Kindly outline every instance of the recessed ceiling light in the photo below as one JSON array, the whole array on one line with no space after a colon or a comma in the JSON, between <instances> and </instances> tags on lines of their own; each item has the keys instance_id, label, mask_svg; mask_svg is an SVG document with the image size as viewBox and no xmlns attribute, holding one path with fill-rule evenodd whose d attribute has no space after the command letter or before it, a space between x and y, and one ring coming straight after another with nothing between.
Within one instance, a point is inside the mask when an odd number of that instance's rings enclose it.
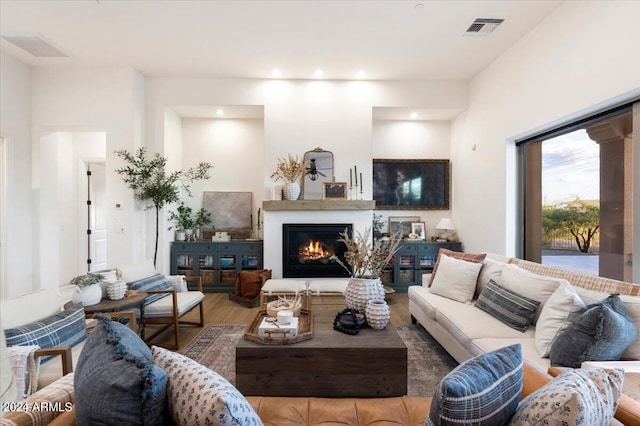
<instances>
[{"instance_id":1,"label":"recessed ceiling light","mask_svg":"<svg viewBox=\"0 0 640 426\"><path fill-rule=\"evenodd\" d=\"M316 68L315 75L317 77L322 77L323 73L323 70L319 68L317 70Z\"/></svg>"},{"instance_id":2,"label":"recessed ceiling light","mask_svg":"<svg viewBox=\"0 0 640 426\"><path fill-rule=\"evenodd\" d=\"M272 72L272 76L277 78L281 77L281 73L279 69L275 68L274 68Z\"/></svg>"},{"instance_id":3,"label":"recessed ceiling light","mask_svg":"<svg viewBox=\"0 0 640 426\"><path fill-rule=\"evenodd\" d=\"M219 108L216 112L216 113L218 116L222 116L224 115L224 111L220 109Z\"/></svg>"},{"instance_id":4,"label":"recessed ceiling light","mask_svg":"<svg viewBox=\"0 0 640 426\"><path fill-rule=\"evenodd\" d=\"M410 115L410 117L414 119L418 117L418 116L417 112L412 112Z\"/></svg>"}]
</instances>

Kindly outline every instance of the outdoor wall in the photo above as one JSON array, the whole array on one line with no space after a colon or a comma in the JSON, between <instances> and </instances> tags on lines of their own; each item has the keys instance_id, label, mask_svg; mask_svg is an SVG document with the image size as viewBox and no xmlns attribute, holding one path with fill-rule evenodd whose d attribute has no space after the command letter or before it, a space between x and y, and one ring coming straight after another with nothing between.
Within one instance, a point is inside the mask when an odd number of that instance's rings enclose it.
<instances>
[{"instance_id":1,"label":"outdoor wall","mask_svg":"<svg viewBox=\"0 0 640 426\"><path fill-rule=\"evenodd\" d=\"M516 160L513 139L517 136L548 125L585 109L593 109L611 99L640 88L640 58L635 53L640 45L640 28L637 24L640 8L640 2L565 2L545 20L471 81L469 108L453 121L451 155L453 165L453 179L456 189L452 207L453 219L459 227L461 238L468 252L485 251L514 255L516 244ZM636 188L635 193L640 197L640 188Z\"/></svg>"},{"instance_id":2,"label":"outdoor wall","mask_svg":"<svg viewBox=\"0 0 640 426\"><path fill-rule=\"evenodd\" d=\"M437 121L409 120L405 121L375 120L373 124L372 136L373 158L384 159L449 159L450 153L450 121ZM380 210L375 213L382 216L382 220L387 224L389 216L419 216L425 222L427 238L438 233L435 228L441 218L451 216L451 210ZM454 186L452 181L451 190L451 200L455 195ZM382 232L388 232L386 224Z\"/></svg>"},{"instance_id":3,"label":"outdoor wall","mask_svg":"<svg viewBox=\"0 0 640 426\"><path fill-rule=\"evenodd\" d=\"M9 56L0 53L0 136L6 139L6 170L2 170L6 180L6 204L5 209L7 226L3 230L5 238L1 243L10 249L5 250L6 270L2 271L5 285L0 285L0 298L17 296L36 288L32 273L33 269L32 258L33 242L32 223L33 225L32 207L31 170L27 165L31 163L30 130L31 102L30 98L31 76L30 68Z\"/></svg>"}]
</instances>

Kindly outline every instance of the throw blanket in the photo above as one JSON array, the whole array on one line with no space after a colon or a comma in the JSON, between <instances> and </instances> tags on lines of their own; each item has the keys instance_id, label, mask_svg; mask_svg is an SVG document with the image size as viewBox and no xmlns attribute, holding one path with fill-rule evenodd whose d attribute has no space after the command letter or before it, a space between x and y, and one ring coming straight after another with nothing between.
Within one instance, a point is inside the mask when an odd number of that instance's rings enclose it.
<instances>
[{"instance_id":1,"label":"throw blanket","mask_svg":"<svg viewBox=\"0 0 640 426\"><path fill-rule=\"evenodd\" d=\"M37 391L37 386L40 363L39 359L34 356L35 352L40 346L11 346L7 348L9 361L16 381L19 399L22 399Z\"/></svg>"}]
</instances>

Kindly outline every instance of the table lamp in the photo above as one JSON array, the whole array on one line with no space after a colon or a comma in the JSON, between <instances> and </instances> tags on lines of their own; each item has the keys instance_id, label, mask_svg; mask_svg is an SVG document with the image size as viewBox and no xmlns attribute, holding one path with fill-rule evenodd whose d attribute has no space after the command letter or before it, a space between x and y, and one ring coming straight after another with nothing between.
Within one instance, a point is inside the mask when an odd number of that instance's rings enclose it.
<instances>
[{"instance_id":1,"label":"table lamp","mask_svg":"<svg viewBox=\"0 0 640 426\"><path fill-rule=\"evenodd\" d=\"M437 223L436 229L444 231L444 238L448 241L457 241L457 237L455 233L456 228L453 222L450 218L443 218Z\"/></svg>"}]
</instances>

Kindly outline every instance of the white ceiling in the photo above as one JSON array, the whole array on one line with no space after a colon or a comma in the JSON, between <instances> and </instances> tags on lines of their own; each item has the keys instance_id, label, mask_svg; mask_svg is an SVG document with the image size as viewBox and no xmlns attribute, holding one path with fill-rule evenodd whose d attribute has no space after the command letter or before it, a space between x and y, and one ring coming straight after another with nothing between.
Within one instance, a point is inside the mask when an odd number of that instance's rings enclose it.
<instances>
[{"instance_id":1,"label":"white ceiling","mask_svg":"<svg viewBox=\"0 0 640 426\"><path fill-rule=\"evenodd\" d=\"M562 1L307 1L126 1L106 0L46 1L0 0L0 36L40 35L71 56L67 58L36 58L4 40L0 42L0 50L32 66L131 67L150 77L274 78L273 69L280 69L280 78L313 79L315 70L322 67L324 79L470 79L509 48L560 5ZM506 21L493 33L487 36L462 36L475 18L502 18ZM364 77L357 76L364 69Z\"/></svg>"}]
</instances>

